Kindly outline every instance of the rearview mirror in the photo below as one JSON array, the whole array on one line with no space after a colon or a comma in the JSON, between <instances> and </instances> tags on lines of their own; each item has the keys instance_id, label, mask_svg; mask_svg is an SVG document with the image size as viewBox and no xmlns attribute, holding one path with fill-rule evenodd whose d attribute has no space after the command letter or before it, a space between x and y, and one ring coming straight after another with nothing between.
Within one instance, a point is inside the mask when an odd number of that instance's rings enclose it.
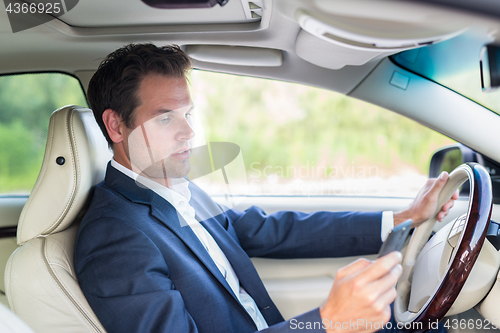
<instances>
[{"instance_id":1,"label":"rearview mirror","mask_svg":"<svg viewBox=\"0 0 500 333\"><path fill-rule=\"evenodd\" d=\"M429 178L437 178L443 170L449 173L461 164L469 162L477 162L477 155L473 150L461 144L456 144L442 148L435 152L431 159L429 171ZM460 195L465 196L469 194L469 181L463 184L460 190Z\"/></svg>"},{"instance_id":2,"label":"rearview mirror","mask_svg":"<svg viewBox=\"0 0 500 333\"><path fill-rule=\"evenodd\" d=\"M442 171L450 172L460 165L464 163L471 162L478 162L477 153L471 149L461 144L454 144L440 149L436 151L433 155L431 159L429 171L429 177L434 178L438 177Z\"/></svg>"},{"instance_id":3,"label":"rearview mirror","mask_svg":"<svg viewBox=\"0 0 500 333\"><path fill-rule=\"evenodd\" d=\"M431 159L429 171L429 178L437 178L442 171L452 172L451 171L461 164L471 162L478 163L485 167L489 174L492 182L493 197L493 201L496 205L500 203L500 164L485 156L459 143L444 147L436 151L433 155ZM468 181L463 184L460 190L460 196L468 196L469 192L469 184Z\"/></svg>"},{"instance_id":4,"label":"rearview mirror","mask_svg":"<svg viewBox=\"0 0 500 333\"><path fill-rule=\"evenodd\" d=\"M480 54L480 65L481 83L483 91L487 91L491 90L500 86L500 45L496 44L488 44L483 47Z\"/></svg>"}]
</instances>

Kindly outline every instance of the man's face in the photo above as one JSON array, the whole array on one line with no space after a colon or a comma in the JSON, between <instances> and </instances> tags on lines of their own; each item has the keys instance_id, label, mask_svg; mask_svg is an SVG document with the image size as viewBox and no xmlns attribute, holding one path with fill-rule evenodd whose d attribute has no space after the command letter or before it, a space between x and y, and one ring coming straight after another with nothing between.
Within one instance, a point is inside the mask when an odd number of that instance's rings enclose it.
<instances>
[{"instance_id":1,"label":"man's face","mask_svg":"<svg viewBox=\"0 0 500 333\"><path fill-rule=\"evenodd\" d=\"M175 78L158 75L148 75L141 81L137 94L140 104L134 111L134 128L126 133L124 139L125 152L131 163L132 170L153 179L181 178L187 176L190 170L191 139L194 137L191 120L192 105L186 78Z\"/></svg>"}]
</instances>

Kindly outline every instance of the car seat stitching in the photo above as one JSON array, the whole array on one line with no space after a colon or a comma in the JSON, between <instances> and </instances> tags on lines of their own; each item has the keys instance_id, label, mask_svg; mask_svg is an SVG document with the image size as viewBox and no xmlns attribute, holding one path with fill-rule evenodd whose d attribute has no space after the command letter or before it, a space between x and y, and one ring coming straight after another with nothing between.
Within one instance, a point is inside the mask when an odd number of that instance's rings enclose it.
<instances>
[{"instance_id":1,"label":"car seat stitching","mask_svg":"<svg viewBox=\"0 0 500 333\"><path fill-rule=\"evenodd\" d=\"M52 147L52 143L54 139L55 126L54 125L55 119L51 117L49 125L50 131L47 142L51 142L51 144L47 145L45 154L41 170L39 176L24 208L23 209L20 219L18 235L22 235L23 233L25 223L24 222L26 218L26 213L31 205L34 199L34 194L37 193L41 183L41 181L37 181L43 179L46 173L48 168L47 166L48 160L51 154ZM24 244L27 240L20 243L18 238L18 245Z\"/></svg>"},{"instance_id":2,"label":"car seat stitching","mask_svg":"<svg viewBox=\"0 0 500 333\"><path fill-rule=\"evenodd\" d=\"M50 265L46 251L47 247L46 245L46 241L45 237L40 237L42 244L42 249L41 253L43 254L42 258L45 265L52 278L53 278L57 285L63 292L66 296L74 305L78 309L80 313L89 324L93 327L96 332L104 333L94 321L91 317L74 296L70 292L58 278L56 273L52 269Z\"/></svg>"},{"instance_id":3,"label":"car seat stitching","mask_svg":"<svg viewBox=\"0 0 500 333\"><path fill-rule=\"evenodd\" d=\"M70 153L73 171L73 180L76 184L72 187L72 192L69 199L67 201L65 206L63 210L59 216L56 220L43 234L49 234L55 230L61 223L66 215L67 215L71 208L71 204L74 200L76 196L78 186L76 176L76 164L77 162L73 153L74 145L73 141L74 139L74 133L72 129L73 125L72 119L74 116L73 108L71 107L68 113L66 120L67 124L66 129L67 136L71 145Z\"/></svg>"}]
</instances>

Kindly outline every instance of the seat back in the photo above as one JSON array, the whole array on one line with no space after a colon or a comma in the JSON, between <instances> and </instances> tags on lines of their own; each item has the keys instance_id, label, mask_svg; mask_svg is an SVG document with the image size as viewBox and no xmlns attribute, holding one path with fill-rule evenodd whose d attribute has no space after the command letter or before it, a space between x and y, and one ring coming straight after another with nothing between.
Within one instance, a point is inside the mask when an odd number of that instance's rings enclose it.
<instances>
[{"instance_id":1,"label":"seat back","mask_svg":"<svg viewBox=\"0 0 500 333\"><path fill-rule=\"evenodd\" d=\"M18 247L8 261L5 274L6 291L10 307L17 315L38 333L75 332L106 332L90 307L79 286L73 264L74 246L80 218L83 214L92 186L103 180L106 166L112 156L105 139L95 121L91 110L73 106L67 106L55 111L50 118L49 131L44 159L41 170L33 190L21 214L18 226L17 237Z\"/></svg>"}]
</instances>

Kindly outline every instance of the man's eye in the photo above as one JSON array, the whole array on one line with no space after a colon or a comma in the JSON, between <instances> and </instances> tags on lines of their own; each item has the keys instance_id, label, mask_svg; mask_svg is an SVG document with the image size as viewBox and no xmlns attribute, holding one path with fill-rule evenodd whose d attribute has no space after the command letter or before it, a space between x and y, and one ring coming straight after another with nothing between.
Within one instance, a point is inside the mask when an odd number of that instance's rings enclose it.
<instances>
[{"instance_id":1,"label":"man's eye","mask_svg":"<svg viewBox=\"0 0 500 333\"><path fill-rule=\"evenodd\" d=\"M185 117L186 115L186 118L192 117L192 113L188 113L190 112L186 113Z\"/></svg>"},{"instance_id":2,"label":"man's eye","mask_svg":"<svg viewBox=\"0 0 500 333\"><path fill-rule=\"evenodd\" d=\"M164 118L160 118L159 121L160 124L165 124L169 122L170 121L170 117L166 117Z\"/></svg>"}]
</instances>

